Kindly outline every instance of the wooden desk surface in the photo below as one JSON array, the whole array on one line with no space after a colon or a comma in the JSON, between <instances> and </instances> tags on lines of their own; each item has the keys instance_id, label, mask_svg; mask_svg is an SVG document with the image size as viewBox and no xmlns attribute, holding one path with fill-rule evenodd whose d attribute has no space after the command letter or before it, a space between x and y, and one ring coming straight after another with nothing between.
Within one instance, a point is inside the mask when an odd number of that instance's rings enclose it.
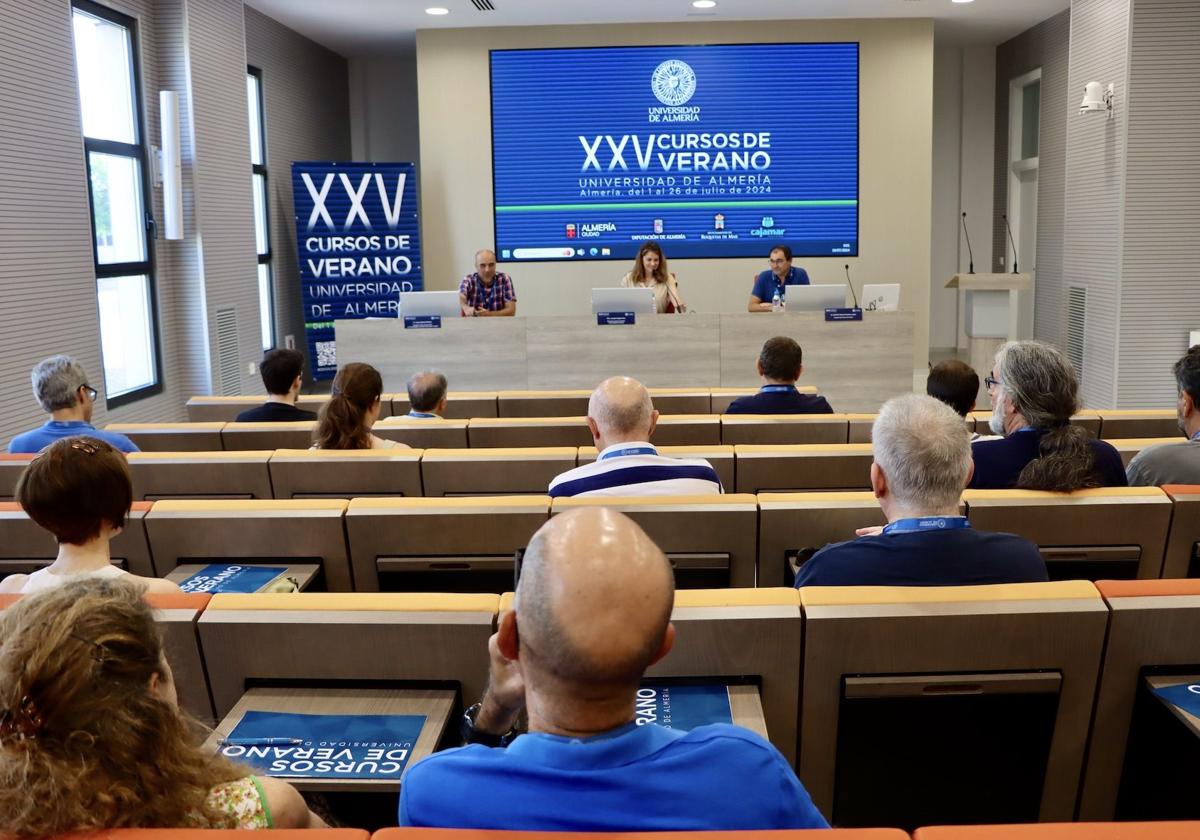
<instances>
[{"instance_id":1,"label":"wooden desk surface","mask_svg":"<svg viewBox=\"0 0 1200 840\"><path fill-rule=\"evenodd\" d=\"M358 715L424 715L426 721L409 757L404 773L416 762L432 753L442 739L454 702L455 694L452 690L422 689L327 689L253 688L247 691L205 742L205 748L213 750L229 735L248 710L303 714ZM288 777L287 781L301 791L397 792L401 783L395 780L309 779Z\"/></svg>"}]
</instances>

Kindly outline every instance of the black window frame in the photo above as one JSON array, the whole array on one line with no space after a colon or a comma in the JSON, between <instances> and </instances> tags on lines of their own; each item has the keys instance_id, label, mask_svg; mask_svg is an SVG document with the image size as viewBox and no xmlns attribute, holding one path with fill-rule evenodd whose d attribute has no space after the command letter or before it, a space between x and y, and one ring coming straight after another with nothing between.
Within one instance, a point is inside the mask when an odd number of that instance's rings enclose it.
<instances>
[{"instance_id":1,"label":"black window frame","mask_svg":"<svg viewBox=\"0 0 1200 840\"><path fill-rule=\"evenodd\" d=\"M135 276L145 276L147 280L154 381L150 384L114 397L107 395L107 374L105 370L105 406L110 410L162 393L164 388L163 382L160 325L155 264L156 223L153 214L153 197L150 186L149 152L146 143L147 130L142 88L139 33L137 19L90 0L71 0L72 28L76 10L120 26L128 31L131 63L132 104L134 112L135 144L86 137L82 124L82 102L80 102L81 126L87 187L91 241L97 300L97 323L99 327L99 281L105 278ZM96 233L96 216L92 183L91 156L93 152L135 159L139 164L143 206L145 242L145 260L136 262L102 264L99 260ZM78 92L78 69L76 65L74 81ZM72 59L75 64L75 49L72 41ZM101 362L103 367L103 345L101 341Z\"/></svg>"},{"instance_id":2,"label":"black window frame","mask_svg":"<svg viewBox=\"0 0 1200 840\"><path fill-rule=\"evenodd\" d=\"M257 95L256 110L258 122L259 156L262 163L253 163L253 149L251 158L252 176L261 176L263 185L263 218L266 250L262 253L257 253L257 265L267 265L268 292L266 303L270 319L272 342L264 351L275 345L277 328L275 313L275 299L269 199L269 179L267 163L267 147L265 109L265 101L262 69L247 64L247 74L254 77L257 82ZM257 286L257 273L255 281Z\"/></svg>"}]
</instances>

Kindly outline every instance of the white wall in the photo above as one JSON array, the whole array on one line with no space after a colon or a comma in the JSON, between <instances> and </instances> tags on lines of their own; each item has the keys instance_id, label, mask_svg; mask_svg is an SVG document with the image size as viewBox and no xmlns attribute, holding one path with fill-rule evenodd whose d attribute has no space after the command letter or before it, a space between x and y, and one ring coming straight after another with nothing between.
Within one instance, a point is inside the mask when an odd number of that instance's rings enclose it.
<instances>
[{"instance_id":1,"label":"white wall","mask_svg":"<svg viewBox=\"0 0 1200 840\"><path fill-rule=\"evenodd\" d=\"M959 269L961 163L962 107L962 48L940 45L935 49L934 62L932 165L930 311L929 347L941 349L958 347L958 294L956 290L943 288L947 279Z\"/></svg>"},{"instance_id":2,"label":"white wall","mask_svg":"<svg viewBox=\"0 0 1200 840\"><path fill-rule=\"evenodd\" d=\"M421 207L426 289L455 289L478 248L492 244L492 210L488 49L515 48L721 42L860 41L860 257L803 260L815 283L841 283L844 263L850 262L856 285L871 282L900 282L902 307L916 312L913 367L925 367L929 335L930 229L933 105L933 26L930 20L805 21L687 24L667 31L639 26L541 27L419 31L417 55L421 160ZM622 264L592 262L569 265L511 265L522 315L575 313L586 307L588 288L615 282L628 268ZM765 267L764 259L680 260L672 262L691 307L704 312L744 312L751 275Z\"/></svg>"},{"instance_id":3,"label":"white wall","mask_svg":"<svg viewBox=\"0 0 1200 840\"><path fill-rule=\"evenodd\" d=\"M418 123L416 49L415 38L397 44L390 54L383 56L353 57L349 62L350 121L352 153L354 161L396 162L420 162L420 146Z\"/></svg>"}]
</instances>

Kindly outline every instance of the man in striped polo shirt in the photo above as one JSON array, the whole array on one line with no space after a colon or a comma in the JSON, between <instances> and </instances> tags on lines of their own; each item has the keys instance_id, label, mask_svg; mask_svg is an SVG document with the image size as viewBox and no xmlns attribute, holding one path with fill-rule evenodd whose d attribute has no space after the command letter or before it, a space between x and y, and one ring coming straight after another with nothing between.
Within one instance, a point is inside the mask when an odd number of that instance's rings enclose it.
<instances>
[{"instance_id":1,"label":"man in striped polo shirt","mask_svg":"<svg viewBox=\"0 0 1200 840\"><path fill-rule=\"evenodd\" d=\"M720 481L712 467L705 459L680 459L661 456L649 441L660 414L653 407L647 389L638 381L628 377L614 377L600 383L589 399L587 423L594 439L599 456L594 463L582 465L557 476L548 487L551 497L598 496L640 496L718 494L722 492Z\"/></svg>"}]
</instances>

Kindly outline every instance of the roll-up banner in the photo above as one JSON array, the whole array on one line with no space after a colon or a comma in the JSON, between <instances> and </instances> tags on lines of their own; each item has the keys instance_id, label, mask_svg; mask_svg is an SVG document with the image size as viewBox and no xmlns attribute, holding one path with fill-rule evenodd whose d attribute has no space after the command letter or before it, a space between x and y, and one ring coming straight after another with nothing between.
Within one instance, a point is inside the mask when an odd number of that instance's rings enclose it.
<instances>
[{"instance_id":1,"label":"roll-up banner","mask_svg":"<svg viewBox=\"0 0 1200 840\"><path fill-rule=\"evenodd\" d=\"M342 319L397 318L399 292L423 290L415 168L412 163L297 162L292 163L298 258L310 368L315 379L332 379L338 367L335 340L335 323Z\"/></svg>"}]
</instances>

